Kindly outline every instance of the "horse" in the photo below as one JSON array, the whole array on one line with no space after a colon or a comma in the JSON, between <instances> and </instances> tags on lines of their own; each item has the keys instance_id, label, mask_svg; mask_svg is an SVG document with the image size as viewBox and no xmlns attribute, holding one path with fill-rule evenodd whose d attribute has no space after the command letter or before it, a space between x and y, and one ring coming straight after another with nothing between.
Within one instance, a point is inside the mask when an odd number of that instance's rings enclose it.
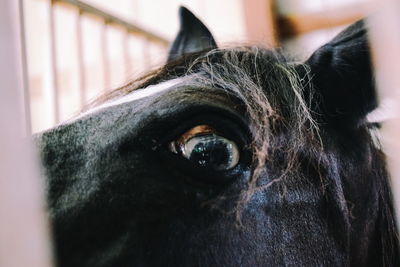
<instances>
[{"instance_id":1,"label":"horse","mask_svg":"<svg viewBox=\"0 0 400 267\"><path fill-rule=\"evenodd\" d=\"M88 267L135 266L396 266L400 265L398 237L384 154L371 132L380 125L368 121L366 116L377 107L377 102L368 41L368 31L364 21L356 22L317 50L303 63L289 58L279 49L269 49L255 46L219 47L208 28L186 8L180 7L180 29L172 45L165 65L99 98L78 116L54 128L39 134L34 138L41 156L48 202L48 214L52 227L55 255L58 266Z\"/></svg>"}]
</instances>

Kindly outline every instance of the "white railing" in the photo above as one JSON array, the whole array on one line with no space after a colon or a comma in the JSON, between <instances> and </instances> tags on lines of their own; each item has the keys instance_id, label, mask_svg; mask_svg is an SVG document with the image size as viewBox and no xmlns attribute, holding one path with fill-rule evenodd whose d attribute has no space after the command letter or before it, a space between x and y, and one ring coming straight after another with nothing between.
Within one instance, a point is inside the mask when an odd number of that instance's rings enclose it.
<instances>
[{"instance_id":1,"label":"white railing","mask_svg":"<svg viewBox=\"0 0 400 267\"><path fill-rule=\"evenodd\" d=\"M142 38L146 44L152 43L167 48L169 41L158 35L138 25L126 21L91 5L79 0L49 0L50 49L51 56L52 82L52 89L54 90L52 96L52 107L54 115L54 124L60 123L60 89L58 76L57 41L56 39L55 14L54 10L56 5L67 8L72 7L77 9L78 16L76 34L77 32L77 40L78 54L77 52L78 67L80 74L79 88L80 90L80 107L84 106L88 100L85 98L86 84L86 73L83 60L84 56L82 29L82 16L88 14L99 18L103 24L101 34L101 39L102 63L104 71L104 89L111 89L110 76L111 69L107 46L108 42L107 30L109 26L117 26L124 29L125 33L124 42L120 48L123 49L126 69L129 69L131 63L128 54L128 38L130 34ZM27 110L30 110L27 105Z\"/></svg>"},{"instance_id":2,"label":"white railing","mask_svg":"<svg viewBox=\"0 0 400 267\"><path fill-rule=\"evenodd\" d=\"M21 39L23 28L21 22L21 17L20 1L12 0L1 0L0 5L0 78L1 83L0 96L0 232L0 266L15 267L50 267L52 262L48 223L45 218L42 181L39 177L38 165L33 154L32 148L23 128L23 112L21 108L20 97L23 93L24 80L23 75L24 54Z\"/></svg>"}]
</instances>

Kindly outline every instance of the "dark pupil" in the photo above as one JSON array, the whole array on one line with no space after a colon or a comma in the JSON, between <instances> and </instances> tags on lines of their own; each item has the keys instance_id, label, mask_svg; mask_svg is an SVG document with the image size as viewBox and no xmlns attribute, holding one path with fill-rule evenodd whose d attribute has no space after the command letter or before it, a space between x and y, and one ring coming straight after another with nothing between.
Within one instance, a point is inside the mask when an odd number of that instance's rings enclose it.
<instances>
[{"instance_id":1,"label":"dark pupil","mask_svg":"<svg viewBox=\"0 0 400 267\"><path fill-rule=\"evenodd\" d=\"M225 169L229 164L231 159L230 150L227 146L229 145L222 141L216 140L208 140L206 141L200 141L193 149L190 155L189 159L194 162L203 167L205 167L220 170Z\"/></svg>"}]
</instances>

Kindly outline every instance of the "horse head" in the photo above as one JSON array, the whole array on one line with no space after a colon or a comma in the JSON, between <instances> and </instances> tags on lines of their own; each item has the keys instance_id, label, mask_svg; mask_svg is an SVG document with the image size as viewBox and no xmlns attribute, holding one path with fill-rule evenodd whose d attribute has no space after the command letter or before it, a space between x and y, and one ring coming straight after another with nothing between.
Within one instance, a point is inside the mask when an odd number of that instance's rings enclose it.
<instances>
[{"instance_id":1,"label":"horse head","mask_svg":"<svg viewBox=\"0 0 400 267\"><path fill-rule=\"evenodd\" d=\"M56 256L60 266L393 266L399 263L397 237L383 153L373 141L366 115L376 107L375 89L370 63L366 28L362 21L355 23L317 51L303 63L295 62L285 57L280 51L251 46L219 48L207 27L185 8L180 8L181 28L171 48L166 64L148 75L106 95L76 118L57 127L36 136L46 177L49 215L53 226Z\"/></svg>"}]
</instances>

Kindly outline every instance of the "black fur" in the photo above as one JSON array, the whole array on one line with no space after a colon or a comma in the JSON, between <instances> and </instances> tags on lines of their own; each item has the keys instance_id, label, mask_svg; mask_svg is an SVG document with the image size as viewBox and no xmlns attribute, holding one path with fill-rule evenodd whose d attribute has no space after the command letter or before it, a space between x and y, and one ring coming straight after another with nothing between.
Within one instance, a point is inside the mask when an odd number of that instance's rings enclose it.
<instances>
[{"instance_id":1,"label":"black fur","mask_svg":"<svg viewBox=\"0 0 400 267\"><path fill-rule=\"evenodd\" d=\"M112 92L101 101L131 93L135 89L180 77L186 79L167 91L138 100L104 109L36 136L47 178L49 214L53 227L58 266L108 266L378 266L399 266L398 243L383 153L372 142L365 116L376 104L365 29L361 21L320 49L304 64L294 64L277 52L254 47L208 50L217 46L198 45L195 50L185 41L199 38L198 31L181 30L171 50L169 63L141 80ZM239 163L233 170L219 172L201 168L169 150L168 144L192 127L201 124L212 125L221 134L236 142L242 151ZM185 22L200 23L192 17ZM183 26L188 28L204 26L195 25Z\"/></svg>"},{"instance_id":2,"label":"black fur","mask_svg":"<svg viewBox=\"0 0 400 267\"><path fill-rule=\"evenodd\" d=\"M189 10L184 7L180 7L179 11L180 19L180 29L177 36L171 46L168 58L168 62L178 58L183 55L189 53L213 48L217 47L216 43L212 35L205 25L192 14Z\"/></svg>"},{"instance_id":3,"label":"black fur","mask_svg":"<svg viewBox=\"0 0 400 267\"><path fill-rule=\"evenodd\" d=\"M358 21L340 34L330 42L319 49L307 60L306 64L310 66L312 75L312 81L317 90L322 96L324 104L317 110L333 121L353 125L357 125L365 120L365 115L377 107L377 101L374 88L374 78L372 73L367 32L364 21Z\"/></svg>"}]
</instances>

